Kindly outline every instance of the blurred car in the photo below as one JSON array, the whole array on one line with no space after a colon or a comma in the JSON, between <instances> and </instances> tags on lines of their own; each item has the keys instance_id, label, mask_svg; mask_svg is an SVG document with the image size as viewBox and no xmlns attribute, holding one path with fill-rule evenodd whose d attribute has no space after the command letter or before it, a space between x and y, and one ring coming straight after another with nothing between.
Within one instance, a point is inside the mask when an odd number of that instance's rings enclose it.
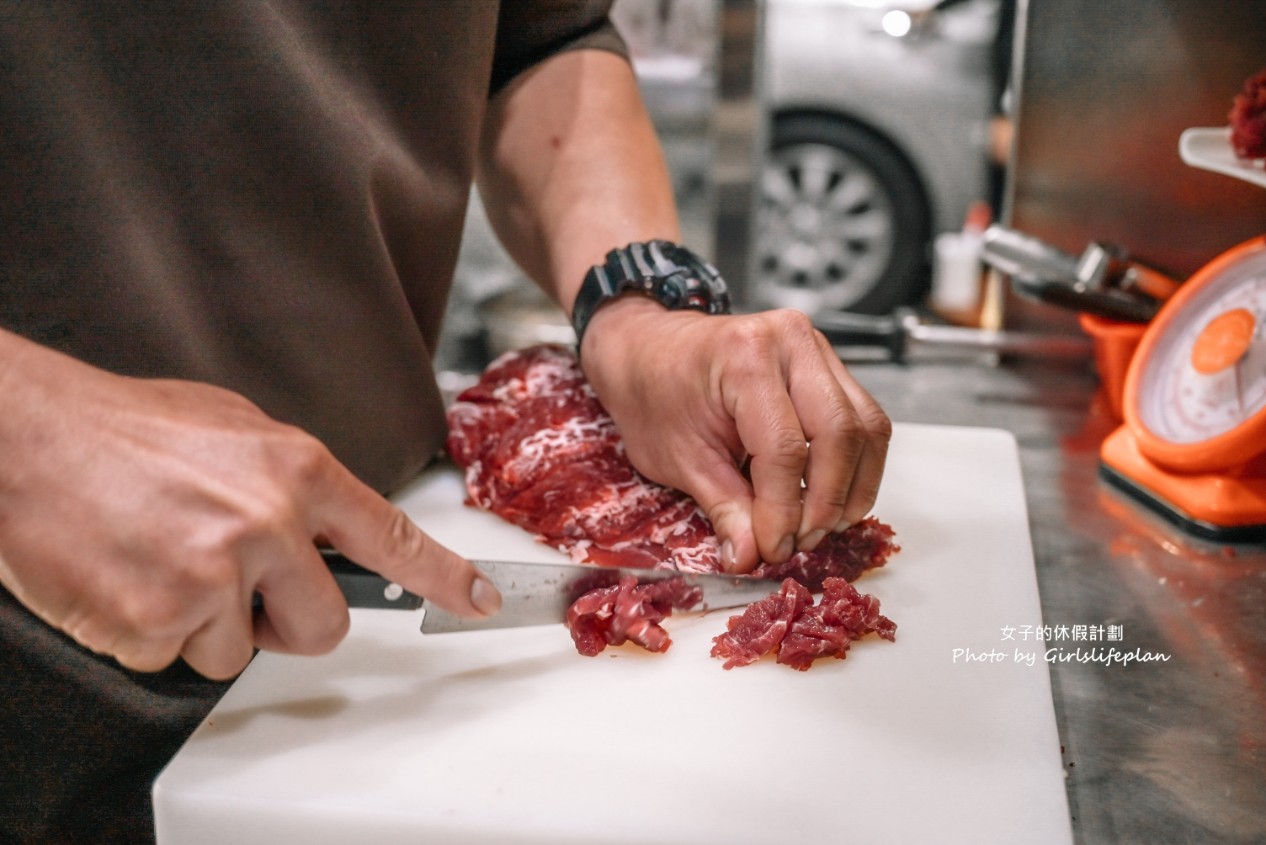
<instances>
[{"instance_id":1,"label":"blurred car","mask_svg":"<svg viewBox=\"0 0 1266 845\"><path fill-rule=\"evenodd\" d=\"M752 296L758 304L804 310L838 309L877 314L920 301L928 288L930 243L937 233L961 228L971 203L989 198L989 125L999 99L993 64L1000 0L966 0L937 3L926 0L766 0L763 93L769 116L768 152L760 179Z\"/></svg>"}]
</instances>

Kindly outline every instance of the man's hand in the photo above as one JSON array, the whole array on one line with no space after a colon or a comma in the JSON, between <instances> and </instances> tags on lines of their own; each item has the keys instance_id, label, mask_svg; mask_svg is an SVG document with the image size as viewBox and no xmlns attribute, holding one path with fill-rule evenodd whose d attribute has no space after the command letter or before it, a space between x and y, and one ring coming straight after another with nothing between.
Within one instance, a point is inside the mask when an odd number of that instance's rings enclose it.
<instances>
[{"instance_id":1,"label":"man's hand","mask_svg":"<svg viewBox=\"0 0 1266 845\"><path fill-rule=\"evenodd\" d=\"M500 595L469 563L430 539L396 508L360 482L309 434L273 420L236 393L190 382L131 379L109 374L11 335L0 333L0 466L0 582L36 614L92 650L113 655L125 667L156 671L180 657L209 678L228 678L242 670L257 648L305 654L326 653L342 639L348 627L347 607L313 542L319 537L361 564L456 613L481 616L499 609ZM265 611L252 614L252 595L261 595Z\"/></svg>"},{"instance_id":2,"label":"man's hand","mask_svg":"<svg viewBox=\"0 0 1266 845\"><path fill-rule=\"evenodd\" d=\"M688 311L669 312L646 298L629 296L600 308L585 335L581 358L586 374L623 435L630 460L646 476L690 494L706 512L722 540L722 562L730 571L749 572L759 561L782 562L795 552L812 550L826 534L842 529L864 517L876 501L892 426L883 411L847 371L829 345L804 315L794 311L774 311L744 316L710 316Z\"/></svg>"},{"instance_id":3,"label":"man's hand","mask_svg":"<svg viewBox=\"0 0 1266 845\"><path fill-rule=\"evenodd\" d=\"M783 311L731 318L668 310L634 295L600 307L586 331L581 359L585 372L621 430L634 465L650 478L688 493L704 507L723 542L723 563L734 571L749 571L759 560L783 561L796 549L811 549L827 533L862 518L876 499L891 427L882 410L846 371L826 341L800 313ZM656 238L681 241L669 172L629 62L608 52L585 50L560 53L520 76L495 97L484 125L478 182L491 222L512 256L565 309L571 306L587 270L610 249Z\"/></svg>"}]
</instances>

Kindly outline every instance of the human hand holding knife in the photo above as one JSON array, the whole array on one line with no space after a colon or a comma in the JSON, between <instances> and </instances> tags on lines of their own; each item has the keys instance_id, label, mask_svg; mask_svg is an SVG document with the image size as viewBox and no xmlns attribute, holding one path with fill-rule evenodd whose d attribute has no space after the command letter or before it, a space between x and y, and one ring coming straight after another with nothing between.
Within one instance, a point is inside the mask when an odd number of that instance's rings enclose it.
<instances>
[{"instance_id":1,"label":"human hand holding knife","mask_svg":"<svg viewBox=\"0 0 1266 845\"><path fill-rule=\"evenodd\" d=\"M703 594L702 609L734 607L748 604L766 596L778 587L778 581L747 576L684 573L667 569L646 569L505 561L471 561L501 592L502 606L498 614L482 617L465 617L452 613L330 550L323 550L322 554L337 584L351 607L413 610L425 608L421 629L425 634L518 627L562 623L572 603L586 592L615 584L623 577L634 577L640 584L680 577L690 585L701 587Z\"/></svg>"}]
</instances>

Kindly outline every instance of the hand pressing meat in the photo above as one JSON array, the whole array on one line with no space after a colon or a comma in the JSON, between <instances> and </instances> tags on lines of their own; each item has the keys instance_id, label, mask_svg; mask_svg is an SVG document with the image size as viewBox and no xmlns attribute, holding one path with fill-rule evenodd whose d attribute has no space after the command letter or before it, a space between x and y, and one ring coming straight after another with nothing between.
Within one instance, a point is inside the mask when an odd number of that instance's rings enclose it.
<instances>
[{"instance_id":1,"label":"hand pressing meat","mask_svg":"<svg viewBox=\"0 0 1266 845\"><path fill-rule=\"evenodd\" d=\"M689 572L719 572L725 568L718 534L702 508L686 494L647 479L632 466L623 439L568 349L554 346L539 346L505 355L488 367L478 384L461 394L449 410L448 452L464 471L470 502L536 534L539 540L570 554L575 562L643 568L657 567ZM892 529L872 517L821 540L812 551L798 552L780 562L762 563L756 573L768 578L795 577L811 589L818 589L827 576L842 576L850 580L883 563L896 549Z\"/></svg>"},{"instance_id":2,"label":"hand pressing meat","mask_svg":"<svg viewBox=\"0 0 1266 845\"><path fill-rule=\"evenodd\" d=\"M729 572L750 572L760 560L781 564L798 551L812 551L827 535L860 521L875 504L892 427L886 415L854 378L804 314L789 310L734 316L715 316L686 311L670 312L634 296L600 309L585 336L581 359L594 390L622 432L630 461L647 477L688 494L698 503L719 535L722 566Z\"/></svg>"},{"instance_id":3,"label":"hand pressing meat","mask_svg":"<svg viewBox=\"0 0 1266 845\"><path fill-rule=\"evenodd\" d=\"M727 571L748 572L761 560L783 562L795 552L812 550L827 534L863 519L877 499L891 426L882 409L853 378L807 316L792 309L741 315L716 315L668 309L653 299L631 294L606 301L590 318L579 353L590 383L622 432L631 462L643 475L698 501L720 538L721 558ZM532 107L491 108L478 183L482 194L503 200L490 206L490 221L517 264L572 315L587 272L613 247L658 239L681 241L668 170L643 111L620 110L615 88L580 87L575 99L603 113L603 119L578 122L574 102L551 94L532 100ZM624 153L625 168L599 167L591 151L597 138ZM545 69L515 83L528 89L555 78ZM577 63L607 67L609 57L582 53ZM555 213L546 220L523 212L542 207ZM559 78L561 90L576 90L573 78Z\"/></svg>"}]
</instances>

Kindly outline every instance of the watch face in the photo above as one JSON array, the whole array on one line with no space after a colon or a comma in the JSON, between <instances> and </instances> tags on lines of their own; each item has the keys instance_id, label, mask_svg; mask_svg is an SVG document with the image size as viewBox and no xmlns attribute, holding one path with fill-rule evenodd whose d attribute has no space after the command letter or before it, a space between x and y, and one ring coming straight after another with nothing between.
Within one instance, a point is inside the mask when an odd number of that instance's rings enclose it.
<instances>
[{"instance_id":1,"label":"watch face","mask_svg":"<svg viewBox=\"0 0 1266 845\"><path fill-rule=\"evenodd\" d=\"M1204 281L1154 338L1148 357L1141 365L1137 387L1137 418L1156 437L1173 444L1196 444L1233 431L1251 420L1266 408L1266 285L1266 250L1258 248L1240 254Z\"/></svg>"}]
</instances>

